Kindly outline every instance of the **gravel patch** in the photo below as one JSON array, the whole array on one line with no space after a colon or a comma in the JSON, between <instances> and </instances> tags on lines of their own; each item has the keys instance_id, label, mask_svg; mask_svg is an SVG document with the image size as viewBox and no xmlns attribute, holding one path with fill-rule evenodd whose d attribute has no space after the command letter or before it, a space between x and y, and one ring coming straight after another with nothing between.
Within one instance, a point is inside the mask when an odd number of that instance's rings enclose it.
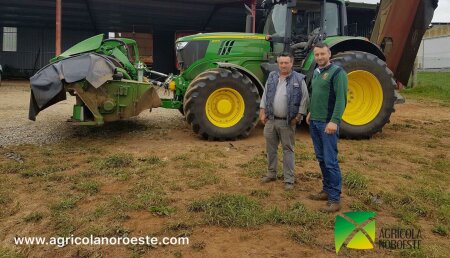
<instances>
[{"instance_id":1,"label":"gravel patch","mask_svg":"<svg viewBox=\"0 0 450 258\"><path fill-rule=\"evenodd\" d=\"M70 137L79 137L100 135L107 136L119 136L123 134L165 129L176 129L191 130L178 110L174 110L159 108L148 111L143 111L139 116L125 120L106 124L100 127L77 126L67 122L72 113L72 108L76 98L68 95L67 100L56 104L41 112L37 117L36 121L30 121L28 118L28 113L30 93L28 81L3 81L0 87L0 146L16 145L23 144L45 144L57 142Z\"/></svg>"}]
</instances>

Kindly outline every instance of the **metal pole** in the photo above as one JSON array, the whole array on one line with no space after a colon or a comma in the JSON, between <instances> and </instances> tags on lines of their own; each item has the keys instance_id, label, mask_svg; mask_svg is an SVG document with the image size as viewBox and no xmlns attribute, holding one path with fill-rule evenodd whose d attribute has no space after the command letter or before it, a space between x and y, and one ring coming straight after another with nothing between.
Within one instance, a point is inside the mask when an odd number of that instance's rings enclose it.
<instances>
[{"instance_id":1,"label":"metal pole","mask_svg":"<svg viewBox=\"0 0 450 258\"><path fill-rule=\"evenodd\" d=\"M412 83L411 87L413 88L417 86L417 72L418 62L418 58L416 57L414 64L414 66L412 72Z\"/></svg>"},{"instance_id":2,"label":"metal pole","mask_svg":"<svg viewBox=\"0 0 450 258\"><path fill-rule=\"evenodd\" d=\"M253 20L252 18L252 32L255 33L256 33L256 0L253 0L251 6Z\"/></svg>"},{"instance_id":3,"label":"metal pole","mask_svg":"<svg viewBox=\"0 0 450 258\"><path fill-rule=\"evenodd\" d=\"M422 54L422 65L421 69L424 70L425 68L425 39L422 39L422 45L423 49Z\"/></svg>"},{"instance_id":4,"label":"metal pole","mask_svg":"<svg viewBox=\"0 0 450 258\"><path fill-rule=\"evenodd\" d=\"M55 42L55 56L57 56L61 54L61 1L63 0L56 0L56 23Z\"/></svg>"}]
</instances>

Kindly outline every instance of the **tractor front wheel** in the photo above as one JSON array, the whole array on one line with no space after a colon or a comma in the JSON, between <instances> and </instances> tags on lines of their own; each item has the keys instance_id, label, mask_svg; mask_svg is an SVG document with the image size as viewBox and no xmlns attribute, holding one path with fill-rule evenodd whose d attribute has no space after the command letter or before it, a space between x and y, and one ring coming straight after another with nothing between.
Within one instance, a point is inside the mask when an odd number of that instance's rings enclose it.
<instances>
[{"instance_id":1,"label":"tractor front wheel","mask_svg":"<svg viewBox=\"0 0 450 258\"><path fill-rule=\"evenodd\" d=\"M190 85L184 97L184 113L187 121L191 126L194 132L200 135L202 138L210 140L233 140L248 136L250 132L256 125L259 114L259 107L260 99L257 88L249 78L236 70L229 70L220 68L216 68L203 72L194 79Z\"/></svg>"},{"instance_id":2,"label":"tractor front wheel","mask_svg":"<svg viewBox=\"0 0 450 258\"><path fill-rule=\"evenodd\" d=\"M392 72L390 71L385 62L374 55L369 53L356 51L338 53L333 57L332 62L344 68L348 75L348 86L347 105L342 118L340 133L342 137L353 139L364 139L369 138L374 134L381 131L384 125L389 122L391 114L394 110L395 96L395 83Z\"/></svg>"}]
</instances>

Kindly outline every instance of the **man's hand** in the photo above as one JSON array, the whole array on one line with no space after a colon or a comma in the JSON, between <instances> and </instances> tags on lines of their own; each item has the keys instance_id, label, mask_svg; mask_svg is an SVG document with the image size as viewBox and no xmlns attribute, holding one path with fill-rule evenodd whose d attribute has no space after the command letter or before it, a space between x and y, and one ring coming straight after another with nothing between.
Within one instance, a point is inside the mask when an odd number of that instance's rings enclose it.
<instances>
[{"instance_id":1,"label":"man's hand","mask_svg":"<svg viewBox=\"0 0 450 258\"><path fill-rule=\"evenodd\" d=\"M308 112L306 119L306 122L309 126L310 124L310 112Z\"/></svg>"},{"instance_id":2,"label":"man's hand","mask_svg":"<svg viewBox=\"0 0 450 258\"><path fill-rule=\"evenodd\" d=\"M302 115L300 114L299 113L296 117L291 120L291 125L293 126L297 124L301 121Z\"/></svg>"},{"instance_id":3,"label":"man's hand","mask_svg":"<svg viewBox=\"0 0 450 258\"><path fill-rule=\"evenodd\" d=\"M336 133L337 129L337 124L333 123L334 122L329 122L326 127L325 129L325 133L330 134L330 135Z\"/></svg>"},{"instance_id":4,"label":"man's hand","mask_svg":"<svg viewBox=\"0 0 450 258\"><path fill-rule=\"evenodd\" d=\"M268 118L267 118L265 113L265 109L260 109L260 120L264 126L268 120Z\"/></svg>"}]
</instances>

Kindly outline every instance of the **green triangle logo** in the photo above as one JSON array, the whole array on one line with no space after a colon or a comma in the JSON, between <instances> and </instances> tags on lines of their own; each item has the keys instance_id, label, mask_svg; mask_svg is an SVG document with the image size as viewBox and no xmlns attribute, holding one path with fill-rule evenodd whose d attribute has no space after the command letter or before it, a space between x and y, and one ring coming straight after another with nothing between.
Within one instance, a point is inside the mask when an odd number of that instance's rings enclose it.
<instances>
[{"instance_id":1,"label":"green triangle logo","mask_svg":"<svg viewBox=\"0 0 450 258\"><path fill-rule=\"evenodd\" d=\"M342 246L346 243L346 247L352 249L373 249L375 240L376 232L375 222L374 218L376 214L375 212L347 212L342 215L337 215L336 218L334 235L335 237L335 245L336 253L338 253Z\"/></svg>"}]
</instances>

